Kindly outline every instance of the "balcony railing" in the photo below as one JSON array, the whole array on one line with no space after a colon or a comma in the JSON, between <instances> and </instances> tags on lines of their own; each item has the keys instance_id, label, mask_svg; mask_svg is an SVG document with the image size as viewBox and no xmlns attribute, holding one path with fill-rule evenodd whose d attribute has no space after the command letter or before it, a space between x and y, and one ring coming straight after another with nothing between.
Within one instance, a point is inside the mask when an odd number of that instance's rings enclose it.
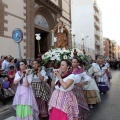
<instances>
[{"instance_id":1,"label":"balcony railing","mask_svg":"<svg viewBox=\"0 0 120 120\"><path fill-rule=\"evenodd\" d=\"M98 13L99 11L99 9L97 4L95 0L94 3L94 8Z\"/></svg>"},{"instance_id":2,"label":"balcony railing","mask_svg":"<svg viewBox=\"0 0 120 120\"><path fill-rule=\"evenodd\" d=\"M95 41L95 45L100 47L100 42L101 41L97 40Z\"/></svg>"},{"instance_id":3,"label":"balcony railing","mask_svg":"<svg viewBox=\"0 0 120 120\"><path fill-rule=\"evenodd\" d=\"M96 13L94 10L94 16L97 21L99 21L100 17L97 11Z\"/></svg>"},{"instance_id":4,"label":"balcony railing","mask_svg":"<svg viewBox=\"0 0 120 120\"><path fill-rule=\"evenodd\" d=\"M100 51L95 51L95 54L100 55Z\"/></svg>"},{"instance_id":5,"label":"balcony railing","mask_svg":"<svg viewBox=\"0 0 120 120\"><path fill-rule=\"evenodd\" d=\"M96 30L94 32L97 37L100 38L100 32Z\"/></svg>"},{"instance_id":6,"label":"balcony railing","mask_svg":"<svg viewBox=\"0 0 120 120\"><path fill-rule=\"evenodd\" d=\"M97 30L100 29L100 26L98 22L96 21L94 21L94 24Z\"/></svg>"},{"instance_id":7,"label":"balcony railing","mask_svg":"<svg viewBox=\"0 0 120 120\"><path fill-rule=\"evenodd\" d=\"M110 44L109 46L110 50L112 47Z\"/></svg>"}]
</instances>

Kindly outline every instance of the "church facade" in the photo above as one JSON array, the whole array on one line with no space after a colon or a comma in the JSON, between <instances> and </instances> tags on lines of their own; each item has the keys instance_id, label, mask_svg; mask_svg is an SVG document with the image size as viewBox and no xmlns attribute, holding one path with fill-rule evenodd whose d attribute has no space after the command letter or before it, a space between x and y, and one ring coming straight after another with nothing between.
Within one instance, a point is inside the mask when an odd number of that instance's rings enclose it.
<instances>
[{"instance_id":1,"label":"church facade","mask_svg":"<svg viewBox=\"0 0 120 120\"><path fill-rule=\"evenodd\" d=\"M70 0L11 0L13 1L7 0L0 0L0 48L0 55L11 55L16 58L18 57L18 51L17 44L13 41L12 37L12 33L15 28L18 28L22 30L23 34L23 39L21 43L20 42L22 57L25 58L33 58L37 57L38 53L38 48L40 48L41 53L44 53L53 47L54 48L56 44L56 42L54 46L50 46L52 45L52 37L51 32L57 23L58 18L59 19L63 21L65 26L69 31L71 28L71 5ZM40 44L36 39L35 34L37 34L38 32L41 36ZM72 46L71 36L69 33L69 48L73 47Z\"/></svg>"}]
</instances>

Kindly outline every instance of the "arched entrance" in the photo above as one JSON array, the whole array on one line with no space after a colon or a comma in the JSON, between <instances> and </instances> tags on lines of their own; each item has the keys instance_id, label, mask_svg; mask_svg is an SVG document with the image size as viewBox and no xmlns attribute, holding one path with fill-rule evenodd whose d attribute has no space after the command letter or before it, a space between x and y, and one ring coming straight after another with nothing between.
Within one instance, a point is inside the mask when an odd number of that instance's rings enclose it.
<instances>
[{"instance_id":1,"label":"arched entrance","mask_svg":"<svg viewBox=\"0 0 120 120\"><path fill-rule=\"evenodd\" d=\"M52 14L51 15L50 11L43 7L39 7L36 11L34 22L35 22L35 34L38 33L40 33L41 36L40 45L36 39L36 36L35 39L35 57L37 57L39 52L38 50L40 46L40 51L42 54L49 50L51 47L51 30L54 28L55 24Z\"/></svg>"}]
</instances>

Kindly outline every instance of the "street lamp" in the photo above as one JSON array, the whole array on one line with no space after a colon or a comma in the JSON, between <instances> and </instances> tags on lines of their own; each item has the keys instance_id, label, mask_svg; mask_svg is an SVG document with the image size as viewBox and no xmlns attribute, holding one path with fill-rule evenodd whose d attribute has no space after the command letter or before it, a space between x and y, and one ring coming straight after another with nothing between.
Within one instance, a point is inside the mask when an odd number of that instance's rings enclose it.
<instances>
[{"instance_id":1,"label":"street lamp","mask_svg":"<svg viewBox=\"0 0 120 120\"><path fill-rule=\"evenodd\" d=\"M70 32L73 38L74 43L72 44L74 44L73 49L74 47L74 53L73 51L74 57L77 57L76 45L75 40L75 32L71 29L70 28Z\"/></svg>"},{"instance_id":2,"label":"street lamp","mask_svg":"<svg viewBox=\"0 0 120 120\"><path fill-rule=\"evenodd\" d=\"M37 42L38 40L38 60L42 61L40 60L42 60L41 56L42 56L40 52L40 45L41 35L40 37L41 34L40 33L37 33L35 34L36 38Z\"/></svg>"},{"instance_id":3,"label":"street lamp","mask_svg":"<svg viewBox=\"0 0 120 120\"><path fill-rule=\"evenodd\" d=\"M41 38L40 33L36 33L35 35L36 37L37 42L38 40L38 50L40 53L40 42Z\"/></svg>"},{"instance_id":4,"label":"street lamp","mask_svg":"<svg viewBox=\"0 0 120 120\"><path fill-rule=\"evenodd\" d=\"M74 42L74 46L72 47L76 48L75 37L75 32L72 32L72 34Z\"/></svg>"},{"instance_id":5,"label":"street lamp","mask_svg":"<svg viewBox=\"0 0 120 120\"><path fill-rule=\"evenodd\" d=\"M52 43L51 46L54 46L54 30L51 30L52 39Z\"/></svg>"},{"instance_id":6,"label":"street lamp","mask_svg":"<svg viewBox=\"0 0 120 120\"><path fill-rule=\"evenodd\" d=\"M87 47L86 41L88 40L86 39L90 37L88 36L85 37L85 43ZM89 47L88 46L88 48L89 48Z\"/></svg>"},{"instance_id":7,"label":"street lamp","mask_svg":"<svg viewBox=\"0 0 120 120\"><path fill-rule=\"evenodd\" d=\"M57 37L54 37L54 42L57 42Z\"/></svg>"},{"instance_id":8,"label":"street lamp","mask_svg":"<svg viewBox=\"0 0 120 120\"><path fill-rule=\"evenodd\" d=\"M81 38L83 42L83 53L86 54L85 49L84 42L85 38L84 40L84 36L85 35L81 34Z\"/></svg>"}]
</instances>

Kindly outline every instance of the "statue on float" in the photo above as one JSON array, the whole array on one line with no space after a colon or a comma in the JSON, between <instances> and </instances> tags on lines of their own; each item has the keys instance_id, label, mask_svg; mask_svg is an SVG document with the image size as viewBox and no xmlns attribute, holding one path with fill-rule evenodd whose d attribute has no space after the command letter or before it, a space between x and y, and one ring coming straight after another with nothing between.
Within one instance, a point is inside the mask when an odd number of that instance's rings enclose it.
<instances>
[{"instance_id":1,"label":"statue on float","mask_svg":"<svg viewBox=\"0 0 120 120\"><path fill-rule=\"evenodd\" d=\"M66 27L65 26L62 21L59 20L58 24L56 25L53 31L54 32L54 36L58 37L57 38L57 48L63 48L68 49L68 31Z\"/></svg>"},{"instance_id":2,"label":"statue on float","mask_svg":"<svg viewBox=\"0 0 120 120\"><path fill-rule=\"evenodd\" d=\"M69 39L68 40L69 36L69 33L67 29L61 20L59 20L57 25L56 25L52 31L52 46L53 46L56 48L52 49L52 47L50 50L43 54L41 58L42 58L42 60L41 64L47 68L53 67L54 68L59 68L59 64L62 59L66 59L71 60L74 58L72 57L78 57L79 59L88 63L89 59L88 56L85 55L82 50L79 49L74 46L73 48L69 49L68 45L69 41L68 43ZM58 43L57 44L56 47L55 47L54 42Z\"/></svg>"}]
</instances>

